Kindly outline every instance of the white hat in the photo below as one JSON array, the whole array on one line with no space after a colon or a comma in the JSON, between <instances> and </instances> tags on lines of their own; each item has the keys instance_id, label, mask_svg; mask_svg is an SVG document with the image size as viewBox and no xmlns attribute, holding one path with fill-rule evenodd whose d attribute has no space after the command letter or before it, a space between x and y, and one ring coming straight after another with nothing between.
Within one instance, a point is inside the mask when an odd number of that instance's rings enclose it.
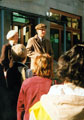
<instances>
[{"instance_id":1,"label":"white hat","mask_svg":"<svg viewBox=\"0 0 84 120\"><path fill-rule=\"evenodd\" d=\"M7 34L6 38L9 40L10 38L14 36L17 32L16 30L10 30Z\"/></svg>"}]
</instances>

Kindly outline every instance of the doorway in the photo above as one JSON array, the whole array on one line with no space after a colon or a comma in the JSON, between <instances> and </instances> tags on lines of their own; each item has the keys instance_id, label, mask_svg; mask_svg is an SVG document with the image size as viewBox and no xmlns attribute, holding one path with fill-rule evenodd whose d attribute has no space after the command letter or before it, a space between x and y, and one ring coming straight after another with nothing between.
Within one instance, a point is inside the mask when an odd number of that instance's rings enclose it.
<instances>
[{"instance_id":1,"label":"doorway","mask_svg":"<svg viewBox=\"0 0 84 120\"><path fill-rule=\"evenodd\" d=\"M37 20L35 17L33 17L19 13L16 12L12 12L12 28L17 30L19 34L19 43L24 44L26 47L29 38L33 36L34 34L35 36L35 30L34 30Z\"/></svg>"}]
</instances>

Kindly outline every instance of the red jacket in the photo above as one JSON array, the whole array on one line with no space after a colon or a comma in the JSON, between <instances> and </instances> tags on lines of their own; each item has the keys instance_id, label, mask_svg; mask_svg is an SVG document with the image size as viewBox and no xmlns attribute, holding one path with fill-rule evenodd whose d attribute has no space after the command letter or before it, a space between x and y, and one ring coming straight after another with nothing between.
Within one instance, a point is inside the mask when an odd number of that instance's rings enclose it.
<instances>
[{"instance_id":1,"label":"red jacket","mask_svg":"<svg viewBox=\"0 0 84 120\"><path fill-rule=\"evenodd\" d=\"M52 85L52 80L50 79L37 76L35 76L30 78L29 78L24 81L21 87L21 89L19 95L17 106L17 120L29 120L29 108L35 103L40 100L41 95L46 94L47 94L49 90L51 85Z\"/></svg>"}]
</instances>

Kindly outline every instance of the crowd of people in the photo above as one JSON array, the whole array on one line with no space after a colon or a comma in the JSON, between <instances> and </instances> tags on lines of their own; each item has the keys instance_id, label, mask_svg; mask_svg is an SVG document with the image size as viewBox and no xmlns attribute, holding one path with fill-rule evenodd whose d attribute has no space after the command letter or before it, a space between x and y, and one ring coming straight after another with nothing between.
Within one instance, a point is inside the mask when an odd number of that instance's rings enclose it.
<instances>
[{"instance_id":1,"label":"crowd of people","mask_svg":"<svg viewBox=\"0 0 84 120\"><path fill-rule=\"evenodd\" d=\"M6 37L8 41L8 43L2 46L2 49L0 59L0 99L1 97L0 104L0 120L84 120L84 44L78 44L74 45L71 49L62 54L55 65L56 76L57 80L56 79L54 84L53 79L53 67L54 55L50 40L46 39L45 34L46 36L46 31L47 27L45 24L41 23L35 26L35 27L37 34L33 37L28 40L27 46L18 43L18 32L15 30L11 30L8 32ZM28 56L30 59L30 67L26 65L26 63ZM58 80L62 81L60 82L62 83L58 84Z\"/></svg>"}]
</instances>

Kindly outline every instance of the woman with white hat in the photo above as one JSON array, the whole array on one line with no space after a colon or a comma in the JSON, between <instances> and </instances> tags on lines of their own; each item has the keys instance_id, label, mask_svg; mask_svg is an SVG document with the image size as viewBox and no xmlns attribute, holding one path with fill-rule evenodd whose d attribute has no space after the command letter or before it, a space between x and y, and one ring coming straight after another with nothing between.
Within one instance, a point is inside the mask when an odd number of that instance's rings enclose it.
<instances>
[{"instance_id":1,"label":"woman with white hat","mask_svg":"<svg viewBox=\"0 0 84 120\"><path fill-rule=\"evenodd\" d=\"M0 61L0 65L1 64L3 68L4 74L6 77L6 72L9 67L11 67L12 63L11 61L12 61L11 57L12 59L11 54L11 48L13 45L18 43L18 32L15 30L10 30L7 34L6 39L7 37L8 43L3 45L1 53Z\"/></svg>"}]
</instances>

